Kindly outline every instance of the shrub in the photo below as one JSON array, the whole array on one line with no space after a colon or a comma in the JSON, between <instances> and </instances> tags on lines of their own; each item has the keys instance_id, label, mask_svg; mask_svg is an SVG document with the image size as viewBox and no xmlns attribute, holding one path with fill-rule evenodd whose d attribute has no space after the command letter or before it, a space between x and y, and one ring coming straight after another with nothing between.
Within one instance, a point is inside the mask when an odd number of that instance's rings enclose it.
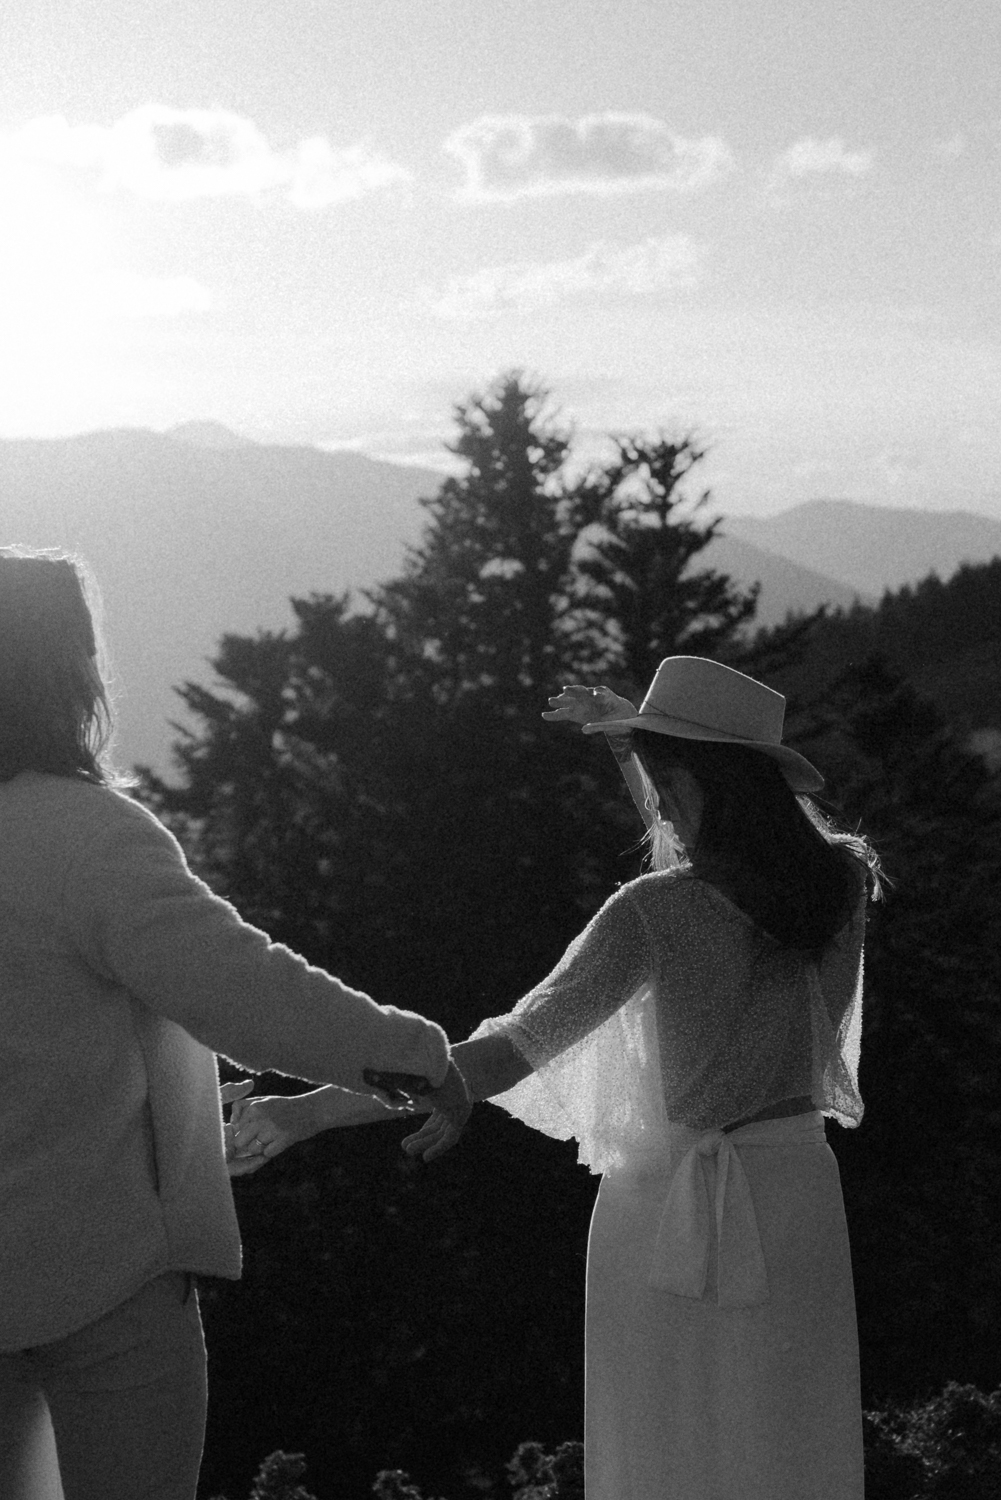
<instances>
[{"instance_id":1,"label":"shrub","mask_svg":"<svg viewBox=\"0 0 1001 1500\"><path fill-rule=\"evenodd\" d=\"M865 1414L866 1472L866 1500L996 1500L1001 1493L1001 1389L987 1395L972 1385L950 1382L939 1395L909 1406L889 1405Z\"/></svg>"},{"instance_id":2,"label":"shrub","mask_svg":"<svg viewBox=\"0 0 1001 1500\"><path fill-rule=\"evenodd\" d=\"M250 1491L249 1500L316 1500L318 1499L297 1482L305 1475L306 1465L304 1454L291 1454L278 1450L267 1457L261 1464ZM210 1500L226 1500L226 1496L216 1495Z\"/></svg>"},{"instance_id":3,"label":"shrub","mask_svg":"<svg viewBox=\"0 0 1001 1500\"><path fill-rule=\"evenodd\" d=\"M997 1500L1001 1493L1001 1388L988 1395L973 1385L951 1382L937 1395L915 1403L891 1403L863 1413L866 1500ZM551 1452L538 1441L524 1441L505 1467L512 1500L584 1500L583 1444L574 1440L562 1443ZM263 1461L248 1500L317 1500L300 1483L306 1467L303 1455L277 1451ZM376 1500L426 1500L421 1489L404 1470L380 1470L371 1488Z\"/></svg>"},{"instance_id":4,"label":"shrub","mask_svg":"<svg viewBox=\"0 0 1001 1500\"><path fill-rule=\"evenodd\" d=\"M538 1441L522 1442L506 1467L513 1500L584 1500L583 1444L574 1441L562 1443L550 1455ZM424 1500L421 1490L404 1470L383 1470L377 1476L372 1488L377 1500Z\"/></svg>"}]
</instances>

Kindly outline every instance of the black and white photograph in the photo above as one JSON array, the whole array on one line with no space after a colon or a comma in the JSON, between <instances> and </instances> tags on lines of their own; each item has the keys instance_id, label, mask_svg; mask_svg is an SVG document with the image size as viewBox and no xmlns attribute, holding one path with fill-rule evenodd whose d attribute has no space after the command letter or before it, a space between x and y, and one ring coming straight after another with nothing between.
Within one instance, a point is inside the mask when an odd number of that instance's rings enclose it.
<instances>
[{"instance_id":1,"label":"black and white photograph","mask_svg":"<svg viewBox=\"0 0 1001 1500\"><path fill-rule=\"evenodd\" d=\"M1001 1461L1001 11L993 0L480 0L6 0L0 11L0 1500L1000 1500Z\"/></svg>"}]
</instances>

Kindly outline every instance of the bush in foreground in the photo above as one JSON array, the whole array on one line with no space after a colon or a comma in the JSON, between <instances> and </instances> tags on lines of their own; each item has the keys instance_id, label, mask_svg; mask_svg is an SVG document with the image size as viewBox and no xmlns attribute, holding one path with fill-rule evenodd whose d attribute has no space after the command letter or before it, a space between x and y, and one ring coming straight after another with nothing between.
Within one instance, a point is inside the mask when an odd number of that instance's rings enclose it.
<instances>
[{"instance_id":1,"label":"bush in foreground","mask_svg":"<svg viewBox=\"0 0 1001 1500\"><path fill-rule=\"evenodd\" d=\"M863 1414L867 1500L997 1500L1001 1493L1001 1389L987 1395L972 1385L950 1382L940 1394L921 1402L883 1406ZM566 1441L549 1454L540 1442L523 1442L506 1466L512 1500L584 1500L583 1444ZM300 1484L306 1467L303 1455L275 1452L262 1463L248 1500L318 1500ZM430 1500L404 1470L382 1470L371 1488L377 1500Z\"/></svg>"},{"instance_id":2,"label":"bush in foreground","mask_svg":"<svg viewBox=\"0 0 1001 1500\"><path fill-rule=\"evenodd\" d=\"M506 1467L513 1500L584 1500L583 1444L575 1441L564 1442L550 1455L538 1442L530 1441L521 1444ZM385 1470L377 1476L373 1489L378 1500L426 1500L421 1491L403 1470Z\"/></svg>"},{"instance_id":3,"label":"bush in foreground","mask_svg":"<svg viewBox=\"0 0 1001 1500\"><path fill-rule=\"evenodd\" d=\"M559 1445L551 1455L537 1442L523 1442L506 1466L511 1492L511 1500L584 1500L583 1444L571 1441ZM289 1454L279 1450L264 1460L251 1489L249 1500L318 1500L298 1482L305 1475L306 1465L303 1454ZM383 1470L377 1475L371 1490L377 1500L425 1500L423 1493L404 1470ZM226 1500L225 1496L216 1495L211 1500Z\"/></svg>"},{"instance_id":4,"label":"bush in foreground","mask_svg":"<svg viewBox=\"0 0 1001 1500\"><path fill-rule=\"evenodd\" d=\"M938 1396L910 1406L888 1406L864 1414L867 1500L996 1500L1001 1493L1001 1389L987 1395L972 1385L950 1382Z\"/></svg>"}]
</instances>

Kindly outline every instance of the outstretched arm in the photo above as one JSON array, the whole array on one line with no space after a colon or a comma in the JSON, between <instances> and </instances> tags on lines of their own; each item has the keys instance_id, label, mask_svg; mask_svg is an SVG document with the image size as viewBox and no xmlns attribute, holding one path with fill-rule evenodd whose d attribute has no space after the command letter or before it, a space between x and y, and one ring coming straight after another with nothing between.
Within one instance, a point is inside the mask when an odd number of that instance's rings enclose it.
<instances>
[{"instance_id":1,"label":"outstretched arm","mask_svg":"<svg viewBox=\"0 0 1001 1500\"><path fill-rule=\"evenodd\" d=\"M567 722L587 726L585 733L600 732L601 721L635 716L637 710L631 702L603 686L592 688L569 684L563 688L560 694L549 698L550 710L542 713L542 718L552 722ZM621 734L606 734L605 738L616 760L645 826L649 831L655 816L648 804L646 788L631 747L631 737L628 732Z\"/></svg>"},{"instance_id":2,"label":"outstretched arm","mask_svg":"<svg viewBox=\"0 0 1001 1500\"><path fill-rule=\"evenodd\" d=\"M361 1094L333 1085L296 1096L263 1096L234 1102L231 1120L225 1131L227 1164L231 1176L245 1175L257 1170L290 1146L327 1129L371 1123L396 1117L406 1111L392 1107L373 1095Z\"/></svg>"},{"instance_id":3,"label":"outstretched arm","mask_svg":"<svg viewBox=\"0 0 1001 1500\"><path fill-rule=\"evenodd\" d=\"M256 930L190 872L178 842L152 814L117 793L94 811L93 841L81 839L76 868L67 880L64 910L68 934L84 961L103 977L117 983L142 1005L176 1023L202 1044L253 1071L272 1070L366 1094L365 1069L399 1070L441 1084L448 1068L448 1043L442 1027L422 1017L375 1002Z\"/></svg>"}]
</instances>

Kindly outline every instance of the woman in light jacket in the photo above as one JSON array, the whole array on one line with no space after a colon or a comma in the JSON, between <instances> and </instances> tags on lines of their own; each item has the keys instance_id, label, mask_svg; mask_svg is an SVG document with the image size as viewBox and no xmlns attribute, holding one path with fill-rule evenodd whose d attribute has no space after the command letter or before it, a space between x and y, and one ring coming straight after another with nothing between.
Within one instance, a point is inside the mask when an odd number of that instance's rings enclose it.
<instances>
[{"instance_id":1,"label":"woman in light jacket","mask_svg":"<svg viewBox=\"0 0 1001 1500\"><path fill-rule=\"evenodd\" d=\"M418 1015L374 1003L247 924L189 871L177 841L153 815L117 788L104 755L111 721L81 569L65 556L0 549L0 1493L4 1500L30 1500L43 1493L37 1458L53 1430L66 1500L193 1500L205 1417L205 1356L193 1276L240 1276L240 1242L226 1166L215 1052L253 1070L274 1070L331 1085L324 1097L339 1096L350 1122L386 1117L386 1107L373 1093L372 1073L404 1073L446 1088L457 1129L469 1108L442 1029Z\"/></svg>"}]
</instances>

